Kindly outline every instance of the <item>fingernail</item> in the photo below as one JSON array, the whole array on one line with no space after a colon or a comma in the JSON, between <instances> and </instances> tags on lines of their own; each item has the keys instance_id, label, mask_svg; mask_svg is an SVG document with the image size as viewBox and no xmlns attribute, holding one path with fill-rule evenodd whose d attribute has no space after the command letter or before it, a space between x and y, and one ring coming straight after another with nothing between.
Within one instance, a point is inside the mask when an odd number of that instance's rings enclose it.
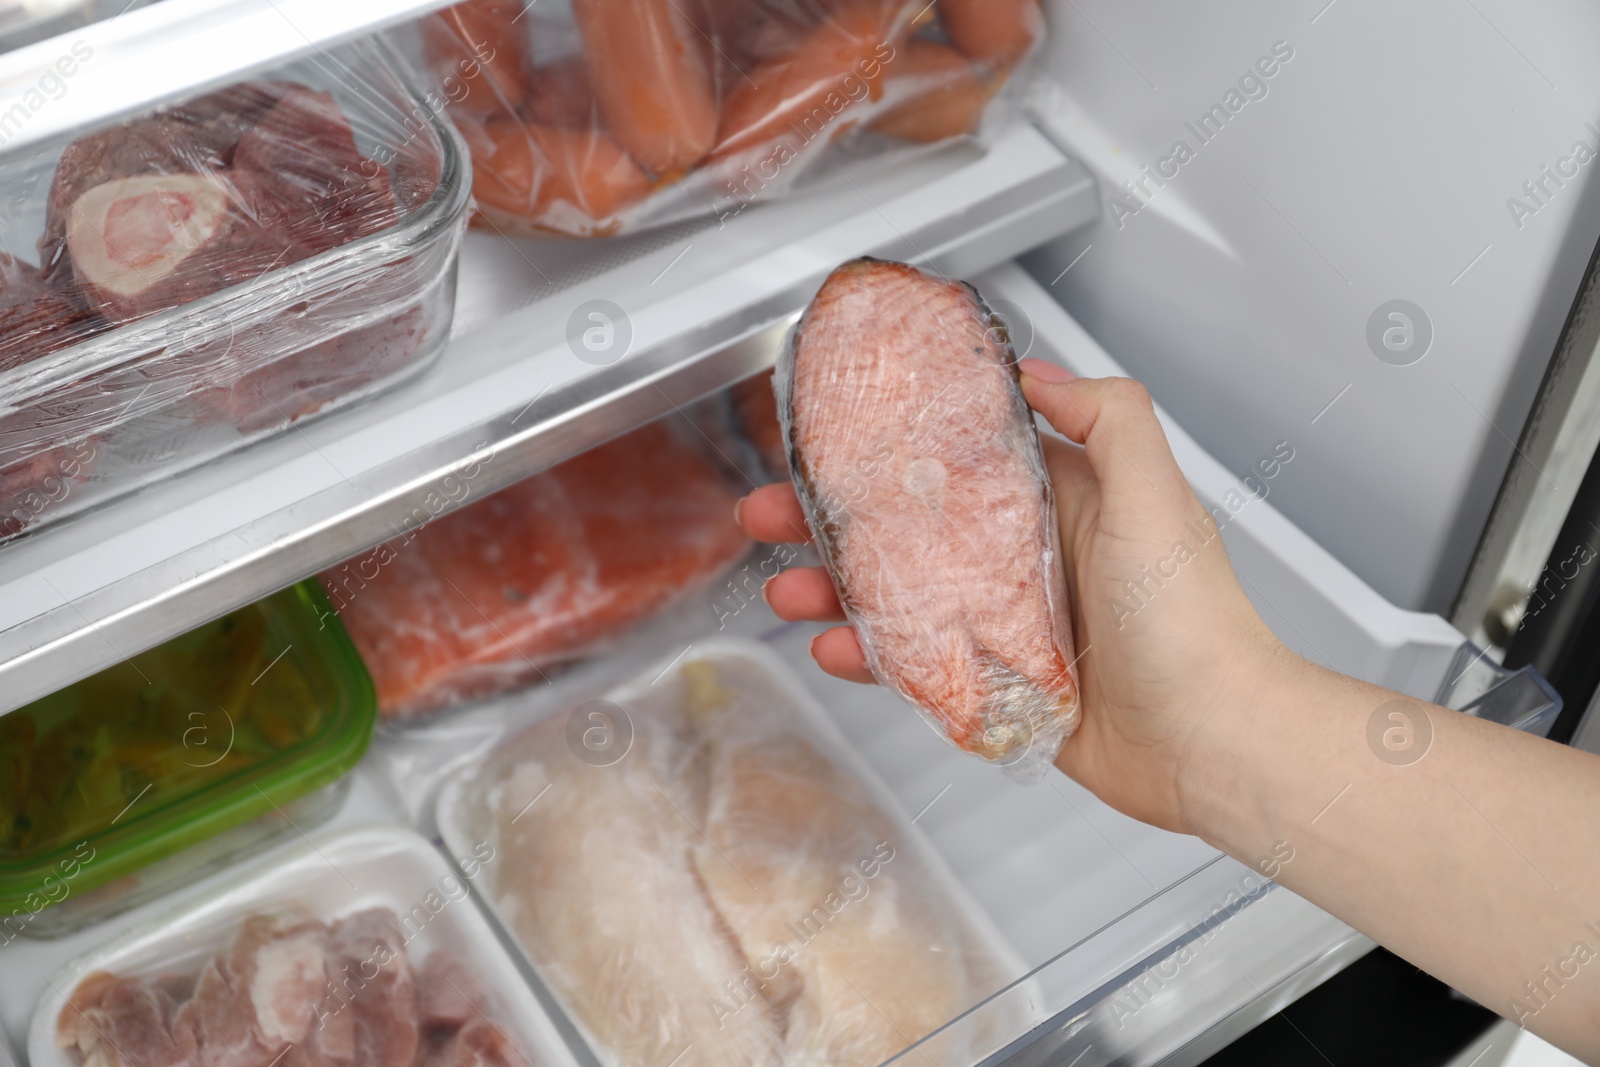
<instances>
[{"instance_id":1,"label":"fingernail","mask_svg":"<svg viewBox=\"0 0 1600 1067\"><path fill-rule=\"evenodd\" d=\"M1065 368L1037 357L1029 357L1019 362L1018 366L1021 372L1039 381L1049 384L1058 384L1073 381L1078 377Z\"/></svg>"},{"instance_id":2,"label":"fingernail","mask_svg":"<svg viewBox=\"0 0 1600 1067\"><path fill-rule=\"evenodd\" d=\"M733 515L735 523L742 528L742 522L741 518L742 512L742 508L745 502L745 498L741 497L736 503L734 508Z\"/></svg>"},{"instance_id":3,"label":"fingernail","mask_svg":"<svg viewBox=\"0 0 1600 1067\"><path fill-rule=\"evenodd\" d=\"M763 601L771 608L769 592L770 586L775 579L769 579L763 583L760 590Z\"/></svg>"},{"instance_id":4,"label":"fingernail","mask_svg":"<svg viewBox=\"0 0 1600 1067\"><path fill-rule=\"evenodd\" d=\"M813 659L817 658L814 650L816 642L817 642L823 634L818 634L812 638L808 644L808 653Z\"/></svg>"}]
</instances>

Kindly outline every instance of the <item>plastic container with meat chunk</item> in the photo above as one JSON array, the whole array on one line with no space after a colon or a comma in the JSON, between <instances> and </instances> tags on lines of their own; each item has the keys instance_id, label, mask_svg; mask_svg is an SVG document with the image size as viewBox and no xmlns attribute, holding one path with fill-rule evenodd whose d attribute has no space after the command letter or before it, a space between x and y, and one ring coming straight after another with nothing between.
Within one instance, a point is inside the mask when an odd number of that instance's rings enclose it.
<instances>
[{"instance_id":1,"label":"plastic container with meat chunk","mask_svg":"<svg viewBox=\"0 0 1600 1067\"><path fill-rule=\"evenodd\" d=\"M558 708L448 779L439 798L436 821L448 851L465 858L486 841L498 858L479 888L601 1064L663 1063L688 1044L704 1066L797 1063L876 1067L919 1040L917 1062L964 1067L1036 1022L1017 996L991 1011L972 1010L1025 978L1027 967L779 657L765 646L741 639L710 638L592 698Z\"/></svg>"},{"instance_id":2,"label":"plastic container with meat chunk","mask_svg":"<svg viewBox=\"0 0 1600 1067\"><path fill-rule=\"evenodd\" d=\"M572 1067L574 1062L549 1019L468 894L496 859L485 847L452 864L420 837L396 827L364 826L316 836L256 864L224 883L199 886L180 908L141 925L70 963L51 978L32 1018L28 1047L32 1067L79 1067L96 1058L105 1065L230 1063L236 1067L326 1063L365 1067Z\"/></svg>"},{"instance_id":3,"label":"plastic container with meat chunk","mask_svg":"<svg viewBox=\"0 0 1600 1067\"><path fill-rule=\"evenodd\" d=\"M244 81L0 160L0 182L9 194L0 215L0 540L54 522L397 384L423 371L444 347L453 315L455 269L469 195L468 163L458 136L411 84L403 62L379 41L362 41L327 50Z\"/></svg>"},{"instance_id":4,"label":"plastic container with meat chunk","mask_svg":"<svg viewBox=\"0 0 1600 1067\"><path fill-rule=\"evenodd\" d=\"M551 6L509 0L468 0L422 20L410 42L473 154L476 224L506 235L606 236L711 214L734 217L752 203L778 197L845 158L876 157L889 167L927 145L989 135L1017 119L1023 94L1018 69L1043 40L1046 20L1040 0L586 0Z\"/></svg>"},{"instance_id":5,"label":"plastic container with meat chunk","mask_svg":"<svg viewBox=\"0 0 1600 1067\"><path fill-rule=\"evenodd\" d=\"M320 588L307 581L222 618L0 718L0 944L20 936L57 937L150 899L282 837L316 825L334 814L348 789L347 775L369 746L377 713L371 681Z\"/></svg>"}]
</instances>

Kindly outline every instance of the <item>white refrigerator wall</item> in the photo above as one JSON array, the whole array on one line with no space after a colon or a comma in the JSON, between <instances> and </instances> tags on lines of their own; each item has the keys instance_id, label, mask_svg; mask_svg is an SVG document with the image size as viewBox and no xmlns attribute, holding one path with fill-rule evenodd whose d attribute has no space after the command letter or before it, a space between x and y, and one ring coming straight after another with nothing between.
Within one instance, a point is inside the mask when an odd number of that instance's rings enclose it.
<instances>
[{"instance_id":1,"label":"white refrigerator wall","mask_svg":"<svg viewBox=\"0 0 1600 1067\"><path fill-rule=\"evenodd\" d=\"M1278 507L1386 597L1402 607L1445 612L1460 585L1600 230L1600 6L1587 0L1214 0L1048 0L1053 29L1035 106L1045 131L1096 173L1103 208L1097 224L1052 243L1025 262L1058 299L1225 466L1244 471L1282 439L1297 448L1294 475L1274 491Z\"/></svg>"}]
</instances>

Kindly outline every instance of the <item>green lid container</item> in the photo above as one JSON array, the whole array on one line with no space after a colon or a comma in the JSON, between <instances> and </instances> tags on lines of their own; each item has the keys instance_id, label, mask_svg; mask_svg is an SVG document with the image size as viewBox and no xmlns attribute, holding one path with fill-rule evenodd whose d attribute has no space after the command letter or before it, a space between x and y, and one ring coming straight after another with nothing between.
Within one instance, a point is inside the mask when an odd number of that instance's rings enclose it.
<instances>
[{"instance_id":1,"label":"green lid container","mask_svg":"<svg viewBox=\"0 0 1600 1067\"><path fill-rule=\"evenodd\" d=\"M0 718L0 944L18 935L55 936L142 901L287 831L299 831L333 813L340 795L329 790L358 762L369 744L376 719L376 695L367 671L319 585L309 580L248 606Z\"/></svg>"}]
</instances>

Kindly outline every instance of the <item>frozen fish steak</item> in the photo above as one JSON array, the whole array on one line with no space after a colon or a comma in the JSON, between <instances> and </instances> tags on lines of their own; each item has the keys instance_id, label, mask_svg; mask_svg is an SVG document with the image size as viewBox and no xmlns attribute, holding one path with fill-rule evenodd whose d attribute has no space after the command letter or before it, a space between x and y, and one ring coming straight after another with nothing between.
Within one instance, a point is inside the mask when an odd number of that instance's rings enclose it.
<instances>
[{"instance_id":1,"label":"frozen fish steak","mask_svg":"<svg viewBox=\"0 0 1600 1067\"><path fill-rule=\"evenodd\" d=\"M779 365L776 387L790 465L803 508L874 675L918 707L956 746L1029 777L1042 772L1078 723L1078 698L1065 583L1050 483L1005 330L970 285L935 278L907 265L864 259L844 264L831 275L803 316Z\"/></svg>"}]
</instances>

